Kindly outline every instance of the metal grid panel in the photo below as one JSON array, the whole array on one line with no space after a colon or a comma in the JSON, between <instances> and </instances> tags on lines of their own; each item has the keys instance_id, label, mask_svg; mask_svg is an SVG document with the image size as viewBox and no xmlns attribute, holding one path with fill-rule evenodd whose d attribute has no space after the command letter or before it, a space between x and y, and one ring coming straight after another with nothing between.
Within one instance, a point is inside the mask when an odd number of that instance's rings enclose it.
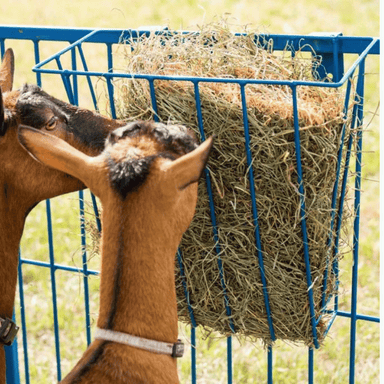
<instances>
[{"instance_id":1,"label":"metal grid panel","mask_svg":"<svg viewBox=\"0 0 384 384\"><path fill-rule=\"evenodd\" d=\"M204 82L230 82L239 84L241 92L244 132L248 166L250 170L248 175L252 197L252 209L255 226L255 235L259 250L258 255L271 338L275 339L272 319L270 314L267 284L264 276L262 246L258 229L258 219L253 177L252 160L250 149L245 90L247 84L265 84L288 85L292 90L298 181L301 198L301 209L304 255L307 271L308 296L311 308L314 345L318 347L316 325L321 320L314 317L313 300L311 286L310 263L306 238L305 206L301 167L300 142L296 90L298 86L312 86L339 87L347 83L345 106L345 114L348 108L351 94L349 81L357 69L358 75L356 98L364 96L364 65L367 54L379 54L379 40L370 38L355 38L339 36L295 36L273 35L265 36L265 41L273 41L273 48L280 51L289 45L293 52L303 45L303 40L312 46L318 54L323 55L326 71L333 74L335 83L250 80L244 80L180 77L176 80L192 82L194 86L197 118L202 140L205 138L199 91L199 85ZM112 45L130 37L148 35L151 31L70 29L19 27L0 27L1 54L5 52L5 41L11 39L32 40L34 45L36 81L40 86L42 74L60 75L71 103L78 104L78 95L77 80L79 75L86 77L95 109L97 109L97 102L91 79L95 77L105 79L110 100L112 118L116 116L113 100L113 78L133 76L128 74L115 73L111 70L106 73L89 71L87 63L82 47L86 43L102 44L106 46L108 68L113 68ZM380 322L376 317L357 314L356 310L357 296L357 275L359 232L362 130L357 130L356 145L357 149L355 187L355 212L353 254L352 304L350 313L338 310L338 297L334 296L334 306L331 326L336 316L349 317L351 321L350 348L350 383L354 382L354 369L357 320ZM27 264L50 269L51 278L57 369L57 380L61 379L60 345L56 295L55 271L60 270L79 272L77 268L55 264L54 254L50 200L46 204L49 250L49 263L41 262L20 258L19 271L19 283L24 351L25 382L29 384L29 376L27 334L24 307L22 267ZM16 341L12 347L7 348L7 384L20 383ZM85 251L83 254L83 280L85 296L86 336L88 345L91 341L89 307L88 276L98 272L88 270ZM69 46L44 61L40 61L39 45L40 41L68 41ZM191 334L191 367L192 383L196 383L196 336L193 309L189 306L192 325ZM155 83L156 79L175 80L174 77L147 75L135 75L135 77L147 80L151 91L153 111L157 111L155 92ZM347 152L342 183L342 195L344 194L347 180L350 155L353 139L352 134L349 139L347 148L339 147L339 166L343 150ZM205 171L206 183L210 202L213 233L217 238L217 228L209 172ZM232 383L233 372L232 351L232 337L227 337L227 382ZM352 128L357 128L357 121L361 126L363 119L363 106L357 102L352 112ZM81 241L83 247L85 242L83 191L79 191ZM314 382L314 349L308 348L308 383ZM343 57L344 53L355 53L359 55L354 64L344 74ZM227 315L231 314L230 303L226 295L226 288L220 258L218 264L226 307ZM273 383L273 363L272 348L268 347L267 355L268 368L267 377L268 383ZM71 55L72 68L63 68L61 59L67 52ZM336 226L336 238L340 228L340 220L335 223L335 214L333 214L331 227ZM46 64L56 62L57 69L45 69ZM77 70L76 51L82 65L82 70ZM180 251L178 257L181 273L183 273L182 260ZM189 300L186 285L184 286L187 303ZM97 210L95 198L92 196L93 207ZM333 208L336 203L336 196L333 196ZM218 242L216 252L220 253L220 246ZM342 167L338 166L337 173L341 172ZM338 190L337 181L334 190ZM232 323L230 328L235 331ZM165 30L157 33L167 33ZM337 274L337 264L334 268Z\"/></svg>"}]
</instances>

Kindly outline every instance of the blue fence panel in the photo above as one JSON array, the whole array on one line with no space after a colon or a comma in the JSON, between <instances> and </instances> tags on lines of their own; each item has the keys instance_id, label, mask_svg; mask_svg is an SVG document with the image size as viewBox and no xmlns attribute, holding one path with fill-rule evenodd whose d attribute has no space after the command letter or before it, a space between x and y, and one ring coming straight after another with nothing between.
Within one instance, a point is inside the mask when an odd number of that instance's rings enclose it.
<instances>
[{"instance_id":1,"label":"blue fence panel","mask_svg":"<svg viewBox=\"0 0 384 384\"><path fill-rule=\"evenodd\" d=\"M246 88L249 84L285 85L291 88L294 123L294 139L295 143L301 220L308 291L313 337L313 346L318 349L319 345L316 327L322 318L315 315L305 213L305 193L301 163L300 134L296 91L299 86L309 86L338 88L346 84L344 113L347 118L350 103L352 80L357 70L357 85L354 96L356 101L364 98L364 87L365 61L368 55L379 55L379 39L364 37L345 37L340 34L328 35L260 35L257 40L265 43L265 47L273 46L274 50L290 49L293 56L299 49L310 52L314 51L323 58L320 76L331 72L334 82L244 80L240 79L202 78L183 76L178 77L119 73L113 71L112 46L130 38L150 35L151 30L112 30L0 26L0 44L1 54L5 53L5 45L10 40L24 40L33 42L37 85L41 85L43 75L60 77L69 101L75 105L79 104L78 78L82 77L86 79L93 106L97 111L98 105L93 79L105 79L112 117L116 118L113 80L134 77L148 81L155 120L158 120L155 80L174 80L191 82L194 88L197 121L201 139L205 140L204 124L202 115L199 86L203 83L211 82L239 84L242 106L245 143L255 236L258 252L255 256L259 264L265 304L271 341L276 339L269 302L268 289L263 260L263 246L260 239L254 180L247 111ZM349 382L354 384L355 376L354 368L356 349L356 320L379 322L379 318L357 313L357 289L358 269L362 139L363 104L356 102L351 114L351 133L346 149L343 145L346 124L344 124L338 156L337 176L332 197L332 218L328 244L332 243L333 230L335 226L335 251L337 255L344 196L349 173L350 158L354 137L356 136L355 197L355 217L354 228L351 313L339 310L337 294L333 296L334 308L323 313L332 315L326 333L337 317L348 317L351 323L350 342ZM23 265L33 265L40 268L49 268L51 281L57 374L57 381L62 377L59 324L56 297L55 273L59 270L83 274L85 324L87 344L91 343L91 326L88 277L99 273L88 268L86 247L86 234L84 222L84 191L79 191L80 229L82 253L82 269L55 263L50 200L46 201L46 207L49 253L49 263L26 259L20 255L19 271L20 313L23 339L25 382L30 383L28 350L23 281ZM182 250L178 251L177 258L191 321L191 382L197 383L197 358L196 323L183 270ZM87 43L105 46L108 71L93 71L89 69L83 47ZM17 341L10 347L6 348L7 370L7 384L15 384L20 382ZM216 244L216 252L220 256L221 248L218 235L210 172L206 169L205 178L209 201L213 237ZM229 328L232 333L236 332L231 316L231 304L227 294L226 283L221 260L218 256L218 267ZM44 42L67 42L67 46L45 60L40 60L40 44ZM233 383L233 369L232 336L227 338L227 383ZM273 348L269 346L266 353L267 368L266 381L272 384L274 371ZM314 383L314 348L308 348L308 383ZM356 54L358 59L345 71L344 54ZM102 230L95 197L91 195L92 205L96 215L97 229ZM338 183L342 171L341 200L336 214ZM66 69L62 59L69 52L71 67ZM325 291L328 277L326 272L324 279L323 306L326 299ZM332 266L332 271L338 279L338 267L337 260ZM344 150L345 156L344 171L341 166ZM46 66L56 64L57 69L50 69ZM155 32L167 34L166 29Z\"/></svg>"}]
</instances>

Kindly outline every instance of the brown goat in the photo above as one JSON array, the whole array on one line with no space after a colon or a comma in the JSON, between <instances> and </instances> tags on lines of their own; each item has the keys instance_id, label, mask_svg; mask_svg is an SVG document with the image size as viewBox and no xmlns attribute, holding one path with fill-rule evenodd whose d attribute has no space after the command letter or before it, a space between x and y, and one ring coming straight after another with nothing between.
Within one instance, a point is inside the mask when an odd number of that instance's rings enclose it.
<instances>
[{"instance_id":1,"label":"brown goat","mask_svg":"<svg viewBox=\"0 0 384 384\"><path fill-rule=\"evenodd\" d=\"M105 140L109 132L125 124L120 121L109 119L93 112L70 105L50 96L35 85L25 85L18 90L12 91L14 71L14 57L12 49L7 49L0 68L0 330L3 323L1 319L12 318L13 311L17 277L18 249L26 217L33 207L42 200L85 188L84 184L73 177L41 165L30 157L20 145L17 139L17 131L20 124L27 124L42 131L48 132L67 141L82 152L95 156L103 150ZM5 359L3 345L0 341L0 384L5 384Z\"/></svg>"},{"instance_id":2,"label":"brown goat","mask_svg":"<svg viewBox=\"0 0 384 384\"><path fill-rule=\"evenodd\" d=\"M91 344L75 367L62 382L63 384L76 383L143 383L172 384L179 383L175 355L160 354L122 343L99 334L108 330L119 332L118 337L128 334L177 346L178 325L174 269L175 254L183 233L188 227L193 217L197 200L197 182L205 166L213 141L212 137L199 146L188 130L181 126L166 126L162 124L138 122L116 130L110 134L103 154L92 158L80 152L62 140L27 127L20 127L19 139L23 146L39 161L82 180L100 199L103 207L102 260L99 316L98 321L99 335Z\"/></svg>"}]
</instances>

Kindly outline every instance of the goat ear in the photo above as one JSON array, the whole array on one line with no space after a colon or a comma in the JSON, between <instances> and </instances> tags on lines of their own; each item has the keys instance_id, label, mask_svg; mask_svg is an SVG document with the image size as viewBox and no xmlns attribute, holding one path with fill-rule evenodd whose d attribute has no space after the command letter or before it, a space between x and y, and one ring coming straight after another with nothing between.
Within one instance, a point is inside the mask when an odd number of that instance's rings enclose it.
<instances>
[{"instance_id":1,"label":"goat ear","mask_svg":"<svg viewBox=\"0 0 384 384\"><path fill-rule=\"evenodd\" d=\"M47 134L28 126L20 125L18 132L18 138L20 143L34 159L43 164L71 175L81 180L88 187L92 188L93 180L93 175L95 175L95 168L98 168L93 158L88 156L75 148L63 140L55 136Z\"/></svg>"},{"instance_id":2,"label":"goat ear","mask_svg":"<svg viewBox=\"0 0 384 384\"><path fill-rule=\"evenodd\" d=\"M11 91L13 86L14 70L14 55L13 50L9 48L10 49L7 49L4 55L0 69L0 85L2 92L6 92Z\"/></svg>"},{"instance_id":3,"label":"goat ear","mask_svg":"<svg viewBox=\"0 0 384 384\"><path fill-rule=\"evenodd\" d=\"M0 86L0 137L4 136L7 130L7 127L9 123L10 117L9 111L3 107L6 105L6 103L4 103L4 100L1 88Z\"/></svg>"},{"instance_id":4,"label":"goat ear","mask_svg":"<svg viewBox=\"0 0 384 384\"><path fill-rule=\"evenodd\" d=\"M198 181L205 167L208 160L211 149L212 148L215 136L212 136L201 144L201 145L191 152L181 157L174 161L167 164L165 171L175 180L177 188L181 190Z\"/></svg>"}]
</instances>

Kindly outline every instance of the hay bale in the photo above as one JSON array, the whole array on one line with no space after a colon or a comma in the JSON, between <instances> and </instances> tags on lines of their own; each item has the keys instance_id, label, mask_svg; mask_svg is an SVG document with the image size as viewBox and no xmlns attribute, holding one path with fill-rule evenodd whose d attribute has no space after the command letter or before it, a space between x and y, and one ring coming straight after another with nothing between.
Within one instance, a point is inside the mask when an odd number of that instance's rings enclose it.
<instances>
[{"instance_id":1,"label":"hay bale","mask_svg":"<svg viewBox=\"0 0 384 384\"><path fill-rule=\"evenodd\" d=\"M205 133L207 137L215 133L218 137L208 165L211 172L220 251L217 255L213 237L207 192L204 183L200 183L199 199L195 217L181 244L187 287L196 322L208 331L215 330L224 335L231 334L218 268L218 257L222 260L229 304L232 311L231 319L237 334L271 343L258 264L250 197L240 92L238 84L201 83L199 87ZM260 85L246 85L247 105L260 232L272 317L277 339L313 345L305 270L293 130L293 118L291 88L284 86ZM253 32L235 38L226 24L204 25L198 33L181 36L170 32L167 38L155 34L137 41L129 41L124 52L124 70L128 73L278 80L315 80L313 73L314 60L298 52L294 59L288 51L278 57L255 42ZM336 173L337 154L343 123L343 96L339 90L327 88L298 87L298 113L300 122L302 161L304 175L306 214L316 316L320 314L323 276L327 265L331 265L335 257L327 245L330 228L331 199ZM156 80L155 84L158 115L162 121L185 124L198 132L194 88L192 82ZM116 102L119 118L129 120L153 118L148 80L125 79L115 82ZM187 323L191 321L179 271L176 271L179 318ZM335 276L330 273L326 296L335 293ZM327 321L325 316L318 326L320 341Z\"/></svg>"}]
</instances>

